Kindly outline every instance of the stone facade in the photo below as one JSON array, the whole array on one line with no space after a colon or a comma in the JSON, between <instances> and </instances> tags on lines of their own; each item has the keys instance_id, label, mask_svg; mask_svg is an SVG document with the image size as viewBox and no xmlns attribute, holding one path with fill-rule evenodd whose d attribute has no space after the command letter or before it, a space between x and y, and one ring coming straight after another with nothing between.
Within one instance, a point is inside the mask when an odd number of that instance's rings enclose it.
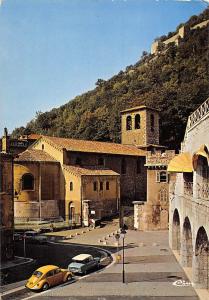
<instances>
[{"instance_id":1,"label":"stone facade","mask_svg":"<svg viewBox=\"0 0 209 300\"><path fill-rule=\"evenodd\" d=\"M209 177L209 136L208 132L209 128L209 98L189 117L181 152L190 154L193 166L193 172L185 173L179 173L177 168L176 182L171 181L169 189L170 197L169 239L170 247L178 253L179 259L182 266L187 268L192 274L192 282L196 288L209 289L209 270L208 266L209 250L209 242L208 238L209 234Z\"/></svg>"},{"instance_id":2,"label":"stone facade","mask_svg":"<svg viewBox=\"0 0 209 300\"><path fill-rule=\"evenodd\" d=\"M185 39L183 38L188 34L189 30L194 30L198 28L202 28L207 26L209 24L209 20L206 20L189 28L187 26L183 26L179 28L178 32L174 35L166 40L162 41L163 42L157 41L153 42L151 46L151 54L157 54L159 50L158 49L158 48L160 44L161 43L167 46L168 45L171 43L174 43L178 46L181 39Z\"/></svg>"},{"instance_id":3,"label":"stone facade","mask_svg":"<svg viewBox=\"0 0 209 300\"><path fill-rule=\"evenodd\" d=\"M159 111L154 109L143 106L139 106L141 107L137 107L125 110L121 112L121 136L122 144L131 145L143 146L151 144L159 145Z\"/></svg>"},{"instance_id":4,"label":"stone facade","mask_svg":"<svg viewBox=\"0 0 209 300\"><path fill-rule=\"evenodd\" d=\"M5 128L3 137L0 140L0 151L7 153L10 153L15 156L26 150L32 143L40 137L40 135L34 134L26 135L22 136L19 138L17 139L13 138L12 139L8 133L7 128Z\"/></svg>"},{"instance_id":5,"label":"stone facade","mask_svg":"<svg viewBox=\"0 0 209 300\"><path fill-rule=\"evenodd\" d=\"M169 187L168 183L169 181L169 177L167 171L167 166L170 161L175 155L175 151L171 150L161 151L163 150L158 150L154 152L148 151L147 153L145 166L147 167L147 202L142 205L136 202L135 203L135 218L136 218L134 226L136 229L145 230L157 230L168 229L169 205Z\"/></svg>"},{"instance_id":6,"label":"stone facade","mask_svg":"<svg viewBox=\"0 0 209 300\"><path fill-rule=\"evenodd\" d=\"M99 218L105 217L119 212L119 206L123 203L131 206L133 200L146 199L146 168L144 167L146 151L141 150L134 146L128 146L117 144L74 140L49 137L42 137L27 150L21 154L15 160L15 220L24 222L28 220L49 219L61 216L67 221L79 223L83 223L84 203L88 203L88 211L95 211L94 217ZM34 182L32 186L29 190L23 187L24 176L32 176ZM48 206L50 201L50 210L44 209L44 205ZM93 189L96 181L97 188ZM54 200L54 207L52 204Z\"/></svg>"},{"instance_id":7,"label":"stone facade","mask_svg":"<svg viewBox=\"0 0 209 300\"><path fill-rule=\"evenodd\" d=\"M15 222L21 221L57 218L61 215L68 223L87 224L92 211L92 217L100 219L120 212L122 217L124 210L133 213L133 202L145 203L138 211L139 216L138 229L166 229L168 225L168 178L166 170L168 162L176 154L172 151L164 151L164 147L159 145L159 111L145 106L139 106L121 112L122 132L122 144L107 143L50 137L41 137L27 150L21 154L15 160L15 178L14 182L15 194ZM27 188L27 180L33 184ZM26 187L23 186L26 179Z\"/></svg>"},{"instance_id":8,"label":"stone facade","mask_svg":"<svg viewBox=\"0 0 209 300\"><path fill-rule=\"evenodd\" d=\"M29 220L50 219L54 219L59 218L61 213L59 209L61 205L60 202L64 201L60 194L60 168L58 163L54 162L33 162L15 161L14 170L14 206L15 222L26 222ZM33 186L28 188L24 188L23 185L24 175L30 174L34 179Z\"/></svg>"},{"instance_id":9,"label":"stone facade","mask_svg":"<svg viewBox=\"0 0 209 300\"><path fill-rule=\"evenodd\" d=\"M1 261L6 261L4 260L12 259L14 255L13 235L14 225L14 221L13 198L13 159L11 155L4 153L0 153L0 206L1 216L0 218L1 222L0 226L1 256Z\"/></svg>"}]
</instances>

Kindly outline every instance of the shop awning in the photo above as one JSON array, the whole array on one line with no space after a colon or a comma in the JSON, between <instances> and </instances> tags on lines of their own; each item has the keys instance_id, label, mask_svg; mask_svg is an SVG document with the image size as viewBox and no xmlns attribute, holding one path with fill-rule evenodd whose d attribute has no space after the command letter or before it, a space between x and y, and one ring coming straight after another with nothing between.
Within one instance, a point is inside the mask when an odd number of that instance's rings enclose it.
<instances>
[{"instance_id":1,"label":"shop awning","mask_svg":"<svg viewBox=\"0 0 209 300\"><path fill-rule=\"evenodd\" d=\"M170 172L182 173L185 172L193 172L192 157L190 153L187 152L179 154L172 159L168 165L168 167L167 171Z\"/></svg>"},{"instance_id":2,"label":"shop awning","mask_svg":"<svg viewBox=\"0 0 209 300\"><path fill-rule=\"evenodd\" d=\"M194 170L196 170L197 166L197 163L199 156L205 157L207 159L208 165L209 163L209 153L207 148L206 145L202 144L204 145L200 145L202 146L194 153L192 161Z\"/></svg>"}]
</instances>

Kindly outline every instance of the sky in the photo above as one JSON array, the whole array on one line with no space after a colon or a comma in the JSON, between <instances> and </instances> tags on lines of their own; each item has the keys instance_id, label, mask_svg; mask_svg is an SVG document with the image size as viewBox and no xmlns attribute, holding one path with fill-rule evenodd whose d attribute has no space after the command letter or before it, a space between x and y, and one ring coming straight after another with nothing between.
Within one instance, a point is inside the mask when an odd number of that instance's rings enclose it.
<instances>
[{"instance_id":1,"label":"sky","mask_svg":"<svg viewBox=\"0 0 209 300\"><path fill-rule=\"evenodd\" d=\"M24 126L40 111L44 112L64 104L76 96L93 89L98 78L107 80L128 66L137 62L141 56L142 51L150 52L151 44L155 38L175 30L179 24L188 20L190 16L201 13L207 6L208 1L192 0L85 0L0 0L0 137L3 133L3 128L7 127L10 133L17 127Z\"/></svg>"}]
</instances>

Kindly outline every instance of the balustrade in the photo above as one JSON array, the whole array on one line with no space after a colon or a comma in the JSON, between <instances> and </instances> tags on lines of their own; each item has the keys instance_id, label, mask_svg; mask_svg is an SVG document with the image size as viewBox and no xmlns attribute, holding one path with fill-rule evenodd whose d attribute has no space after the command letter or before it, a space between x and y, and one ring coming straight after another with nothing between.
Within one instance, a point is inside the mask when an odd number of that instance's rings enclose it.
<instances>
[{"instance_id":1,"label":"balustrade","mask_svg":"<svg viewBox=\"0 0 209 300\"><path fill-rule=\"evenodd\" d=\"M198 198L206 200L209 200L209 184L208 182L204 182L200 184L197 184L197 194Z\"/></svg>"},{"instance_id":2,"label":"balustrade","mask_svg":"<svg viewBox=\"0 0 209 300\"><path fill-rule=\"evenodd\" d=\"M185 195L192 196L193 194L193 182L190 182L184 181L184 193Z\"/></svg>"}]
</instances>

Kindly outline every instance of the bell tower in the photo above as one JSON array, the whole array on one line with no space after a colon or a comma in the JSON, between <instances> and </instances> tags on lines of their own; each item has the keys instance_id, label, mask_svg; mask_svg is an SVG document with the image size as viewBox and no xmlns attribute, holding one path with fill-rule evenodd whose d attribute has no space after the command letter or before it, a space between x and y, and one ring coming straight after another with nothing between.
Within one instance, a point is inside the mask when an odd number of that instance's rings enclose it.
<instances>
[{"instance_id":1,"label":"bell tower","mask_svg":"<svg viewBox=\"0 0 209 300\"><path fill-rule=\"evenodd\" d=\"M155 109L145 106L140 106L132 108L122 111L121 112L121 142L122 144L142 146L146 146L150 144L159 145L159 110Z\"/></svg>"}]
</instances>

